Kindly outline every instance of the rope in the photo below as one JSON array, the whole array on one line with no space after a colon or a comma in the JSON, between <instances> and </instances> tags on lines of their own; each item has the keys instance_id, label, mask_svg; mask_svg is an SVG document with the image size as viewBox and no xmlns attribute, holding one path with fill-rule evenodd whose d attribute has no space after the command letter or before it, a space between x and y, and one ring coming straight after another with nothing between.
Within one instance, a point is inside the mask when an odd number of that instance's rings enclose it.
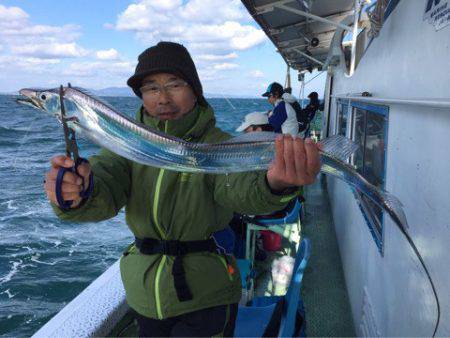
<instances>
[{"instance_id":1,"label":"rope","mask_svg":"<svg viewBox=\"0 0 450 338\"><path fill-rule=\"evenodd\" d=\"M309 84L309 83L322 74L325 70L322 71L311 79L306 82L305 85Z\"/></svg>"}]
</instances>

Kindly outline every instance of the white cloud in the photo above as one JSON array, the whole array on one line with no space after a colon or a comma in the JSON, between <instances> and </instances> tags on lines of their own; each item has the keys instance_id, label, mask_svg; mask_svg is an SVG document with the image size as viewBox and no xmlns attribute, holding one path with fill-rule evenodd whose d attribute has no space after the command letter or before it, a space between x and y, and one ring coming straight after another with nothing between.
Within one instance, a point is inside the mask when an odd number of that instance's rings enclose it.
<instances>
[{"instance_id":1,"label":"white cloud","mask_svg":"<svg viewBox=\"0 0 450 338\"><path fill-rule=\"evenodd\" d=\"M249 73L250 77L255 78L262 78L264 77L264 73L260 70L254 70Z\"/></svg>"},{"instance_id":2,"label":"white cloud","mask_svg":"<svg viewBox=\"0 0 450 338\"><path fill-rule=\"evenodd\" d=\"M118 51L112 48L108 50L100 50L95 53L97 59L104 60L115 60L119 58L119 54Z\"/></svg>"},{"instance_id":3,"label":"white cloud","mask_svg":"<svg viewBox=\"0 0 450 338\"><path fill-rule=\"evenodd\" d=\"M27 21L28 17L29 17L28 14L18 7L6 7L2 5L0 5L0 26L1 28L6 27L19 27L24 24L23 23Z\"/></svg>"},{"instance_id":4,"label":"white cloud","mask_svg":"<svg viewBox=\"0 0 450 338\"><path fill-rule=\"evenodd\" d=\"M192 0L180 9L180 16L187 20L198 23L218 23L229 20L241 20L246 16L246 12L243 11L240 1L234 0L230 1L230 0L225 1L221 0L211 0L207 1L203 0Z\"/></svg>"},{"instance_id":5,"label":"white cloud","mask_svg":"<svg viewBox=\"0 0 450 338\"><path fill-rule=\"evenodd\" d=\"M88 51L78 45L75 41L80 35L81 26L68 24L61 26L39 25L33 25L29 20L29 15L19 7L7 7L0 5L0 41L3 45L8 47L12 55L25 55L33 58L48 59L76 57L74 58L86 56Z\"/></svg>"},{"instance_id":6,"label":"white cloud","mask_svg":"<svg viewBox=\"0 0 450 338\"><path fill-rule=\"evenodd\" d=\"M155 9L160 10L173 10L183 5L181 0L146 0L145 2L152 5Z\"/></svg>"},{"instance_id":7,"label":"white cloud","mask_svg":"<svg viewBox=\"0 0 450 338\"><path fill-rule=\"evenodd\" d=\"M213 82L215 83L219 80L225 79L224 72L218 72L218 70L211 68L202 68L200 69L199 70L199 75L203 83L208 82Z\"/></svg>"},{"instance_id":8,"label":"white cloud","mask_svg":"<svg viewBox=\"0 0 450 338\"><path fill-rule=\"evenodd\" d=\"M239 67L237 51L244 51L267 41L265 34L253 24L253 20L239 0L145 0L138 0L126 8L117 18L115 28L121 31L130 31L134 33L137 40L148 46L153 45L161 41L171 41L181 43L189 50L197 67L201 81L212 83L227 77L227 73Z\"/></svg>"},{"instance_id":9,"label":"white cloud","mask_svg":"<svg viewBox=\"0 0 450 338\"><path fill-rule=\"evenodd\" d=\"M216 64L212 67L216 70L227 70L234 69L238 67L238 64L232 63L222 63L220 64Z\"/></svg>"},{"instance_id":10,"label":"white cloud","mask_svg":"<svg viewBox=\"0 0 450 338\"><path fill-rule=\"evenodd\" d=\"M135 32L137 39L146 44L154 44L162 40L174 41L184 43L194 56L199 55L226 55L233 54L237 50L246 50L267 40L263 31L248 23L251 18L239 0L194 0L182 2L181 0L159 1L142 0L127 7L125 11L119 14L116 24L116 29ZM217 56L217 61L221 57Z\"/></svg>"},{"instance_id":11,"label":"white cloud","mask_svg":"<svg viewBox=\"0 0 450 338\"><path fill-rule=\"evenodd\" d=\"M124 80L133 73L135 64L121 59L118 51L113 48L106 50L89 50L80 45L77 40L81 35L81 27L76 25L68 24L60 26L44 25L34 25L29 15L19 7L7 7L0 5L0 62L1 76L0 86L10 90L11 86L21 87L32 83L42 87L51 86L55 84L70 82L89 87L97 87L117 85L124 85Z\"/></svg>"},{"instance_id":12,"label":"white cloud","mask_svg":"<svg viewBox=\"0 0 450 338\"><path fill-rule=\"evenodd\" d=\"M77 25L50 26L46 25L31 25L27 22L24 22L22 26L16 27L3 23L4 27L0 33L0 37L11 42L13 38L15 40L19 38L24 42L33 41L37 38L46 41L53 41L57 40L66 41L72 41L76 39L80 36L80 31L81 27Z\"/></svg>"},{"instance_id":13,"label":"white cloud","mask_svg":"<svg viewBox=\"0 0 450 338\"><path fill-rule=\"evenodd\" d=\"M62 61L58 59L48 59L30 58L26 58L22 59L23 62L31 65L51 65L58 64Z\"/></svg>"},{"instance_id":14,"label":"white cloud","mask_svg":"<svg viewBox=\"0 0 450 338\"><path fill-rule=\"evenodd\" d=\"M34 57L43 59L48 58L63 58L80 57L88 55L88 51L79 46L75 43L43 43L39 44L16 46L11 46L11 50L13 54L22 55L26 55Z\"/></svg>"},{"instance_id":15,"label":"white cloud","mask_svg":"<svg viewBox=\"0 0 450 338\"><path fill-rule=\"evenodd\" d=\"M7 72L12 71L15 75L36 74L48 74L53 68L53 67L61 62L59 59L42 59L30 57L25 57L17 58L16 56L8 55L0 55L0 68Z\"/></svg>"},{"instance_id":16,"label":"white cloud","mask_svg":"<svg viewBox=\"0 0 450 338\"><path fill-rule=\"evenodd\" d=\"M206 54L201 54L196 57L197 60L212 61L221 61L230 59L234 59L238 57L238 55L235 52L231 53L222 55Z\"/></svg>"},{"instance_id":17,"label":"white cloud","mask_svg":"<svg viewBox=\"0 0 450 338\"><path fill-rule=\"evenodd\" d=\"M63 71L63 75L75 77L93 77L100 76L105 77L116 76L127 77L131 75L134 71L135 65L127 61L107 62L95 61L91 62L87 61L85 62L77 62L71 63L69 67Z\"/></svg>"}]
</instances>

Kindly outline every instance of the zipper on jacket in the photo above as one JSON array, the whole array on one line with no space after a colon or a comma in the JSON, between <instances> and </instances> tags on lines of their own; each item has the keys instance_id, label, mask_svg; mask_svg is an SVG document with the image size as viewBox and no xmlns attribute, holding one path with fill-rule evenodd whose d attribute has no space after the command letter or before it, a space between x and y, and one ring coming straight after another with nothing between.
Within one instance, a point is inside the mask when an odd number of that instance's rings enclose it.
<instances>
[{"instance_id":1,"label":"zipper on jacket","mask_svg":"<svg viewBox=\"0 0 450 338\"><path fill-rule=\"evenodd\" d=\"M153 204L153 219L157 229L162 239L166 239L166 236L158 221L158 214L159 198L162 180L165 170L161 168L157 180L156 185ZM155 298L157 315L158 319L163 319L162 308L161 310L160 289L160 278L162 269L166 261L167 256L163 255L158 265L156 274L155 279ZM165 131L167 134L167 121L165 121Z\"/></svg>"},{"instance_id":2,"label":"zipper on jacket","mask_svg":"<svg viewBox=\"0 0 450 338\"><path fill-rule=\"evenodd\" d=\"M160 235L162 239L165 239L165 234L158 221L158 215L159 197L161 186L163 176L165 171L164 169L160 169L157 180L156 185L153 204L153 220Z\"/></svg>"},{"instance_id":3,"label":"zipper on jacket","mask_svg":"<svg viewBox=\"0 0 450 338\"><path fill-rule=\"evenodd\" d=\"M155 294L156 308L158 319L163 319L161 306L160 295L160 278L161 272L166 260L166 255L163 255L157 269L155 281Z\"/></svg>"}]
</instances>

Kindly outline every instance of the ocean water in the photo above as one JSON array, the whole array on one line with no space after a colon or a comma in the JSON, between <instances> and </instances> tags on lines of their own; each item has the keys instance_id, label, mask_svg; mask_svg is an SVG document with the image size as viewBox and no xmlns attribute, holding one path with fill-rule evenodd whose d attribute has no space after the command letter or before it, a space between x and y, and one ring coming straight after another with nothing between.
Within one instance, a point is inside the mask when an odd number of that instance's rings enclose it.
<instances>
[{"instance_id":1,"label":"ocean water","mask_svg":"<svg viewBox=\"0 0 450 338\"><path fill-rule=\"evenodd\" d=\"M14 96L0 96L0 271L0 336L26 337L31 335L69 302L120 257L123 249L134 240L125 223L123 211L115 218L103 222L78 224L62 222L54 215L43 190L43 180L52 156L65 153L65 147L62 127L56 119L32 108L17 104ZM217 125L225 131L232 132L241 122L247 113L255 111L267 111L270 107L265 99L208 99L216 113ZM133 116L140 103L139 99L124 97L107 97L106 100L123 113ZM88 141L79 139L80 155L87 157L97 151L98 147Z\"/></svg>"}]
</instances>

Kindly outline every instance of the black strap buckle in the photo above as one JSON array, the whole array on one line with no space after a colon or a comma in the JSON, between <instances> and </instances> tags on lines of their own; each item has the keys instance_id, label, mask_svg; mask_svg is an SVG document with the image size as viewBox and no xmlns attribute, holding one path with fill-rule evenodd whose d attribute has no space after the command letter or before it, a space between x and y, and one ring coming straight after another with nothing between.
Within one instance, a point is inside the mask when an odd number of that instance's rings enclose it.
<instances>
[{"instance_id":1,"label":"black strap buckle","mask_svg":"<svg viewBox=\"0 0 450 338\"><path fill-rule=\"evenodd\" d=\"M181 302L192 300L192 294L187 283L183 263L183 256L189 253L200 252L216 252L217 248L214 239L192 241L166 240L161 240L150 238L142 238L144 239L135 238L135 243L142 254L160 254L174 256L175 258L172 269L172 273L174 280L174 285L178 299Z\"/></svg>"},{"instance_id":2,"label":"black strap buckle","mask_svg":"<svg viewBox=\"0 0 450 338\"><path fill-rule=\"evenodd\" d=\"M160 242L160 243L162 247L162 253L166 255L177 256L181 256L185 254L185 250L183 250L183 246L182 242L175 240L164 240Z\"/></svg>"}]
</instances>

